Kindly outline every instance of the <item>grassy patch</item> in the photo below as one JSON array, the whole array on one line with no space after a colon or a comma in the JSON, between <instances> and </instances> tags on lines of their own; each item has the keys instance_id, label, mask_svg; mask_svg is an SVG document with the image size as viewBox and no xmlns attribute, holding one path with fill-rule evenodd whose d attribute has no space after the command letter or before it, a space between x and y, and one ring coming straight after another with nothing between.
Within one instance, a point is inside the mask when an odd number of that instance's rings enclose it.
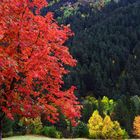
<instances>
[{"instance_id":1,"label":"grassy patch","mask_svg":"<svg viewBox=\"0 0 140 140\"><path fill-rule=\"evenodd\" d=\"M53 140L53 139L42 136L32 136L28 135L30 136L16 136L5 138L2 139L4 140ZM55 139L54 138L54 140L55 140Z\"/></svg>"},{"instance_id":2,"label":"grassy patch","mask_svg":"<svg viewBox=\"0 0 140 140\"><path fill-rule=\"evenodd\" d=\"M3 138L2 140L59 140L59 139L55 139L55 138L48 138L43 136L37 136L37 135L27 135L27 136L13 136L13 137ZM76 139L72 139L70 138L70 139L62 139L62 140L89 140L84 138L76 138ZM60 140L61 140L61 139Z\"/></svg>"}]
</instances>

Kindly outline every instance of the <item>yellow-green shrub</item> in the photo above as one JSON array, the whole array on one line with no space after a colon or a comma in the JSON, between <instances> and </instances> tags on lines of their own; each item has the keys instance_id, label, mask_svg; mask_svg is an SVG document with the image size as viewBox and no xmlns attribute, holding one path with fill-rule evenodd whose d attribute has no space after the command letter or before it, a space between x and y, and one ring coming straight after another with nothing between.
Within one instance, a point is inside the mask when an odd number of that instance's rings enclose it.
<instances>
[{"instance_id":1,"label":"yellow-green shrub","mask_svg":"<svg viewBox=\"0 0 140 140\"><path fill-rule=\"evenodd\" d=\"M41 118L40 117L34 118L35 119L29 118L24 117L20 119L19 124L21 126L26 126L26 133L28 134L32 133L36 134L40 134L43 127L42 125Z\"/></svg>"},{"instance_id":2,"label":"yellow-green shrub","mask_svg":"<svg viewBox=\"0 0 140 140\"><path fill-rule=\"evenodd\" d=\"M118 122L116 121L112 121L110 118L110 116L106 115L104 119L100 116L97 110L95 111L94 111L91 117L88 122L89 133L89 137L92 138L96 138L111 139L109 138L114 139L121 139L128 138L127 132L125 130L121 129L121 128Z\"/></svg>"},{"instance_id":3,"label":"yellow-green shrub","mask_svg":"<svg viewBox=\"0 0 140 140\"><path fill-rule=\"evenodd\" d=\"M55 128L57 127L51 126L45 126L42 130L42 134L48 137L55 138L62 138L62 133Z\"/></svg>"},{"instance_id":4,"label":"yellow-green shrub","mask_svg":"<svg viewBox=\"0 0 140 140\"><path fill-rule=\"evenodd\" d=\"M110 99L109 98L105 96L101 99L97 99L91 96L87 96L83 101L82 103L83 107L82 112L82 116L81 120L85 123L87 123L89 119L93 112L93 111L98 110L100 115L103 117L106 115L111 115L113 112L116 105L116 102L114 100Z\"/></svg>"},{"instance_id":5,"label":"yellow-green shrub","mask_svg":"<svg viewBox=\"0 0 140 140\"><path fill-rule=\"evenodd\" d=\"M89 132L89 136L92 138L100 138L101 136L103 124L103 120L101 116L99 114L97 110L95 111L94 112L88 122Z\"/></svg>"},{"instance_id":6,"label":"yellow-green shrub","mask_svg":"<svg viewBox=\"0 0 140 140\"><path fill-rule=\"evenodd\" d=\"M84 138L88 137L89 133L89 131L87 126L88 125L82 122L79 122L77 126L74 128L73 129L73 136L77 138L81 138L79 137L83 138L86 137Z\"/></svg>"}]
</instances>

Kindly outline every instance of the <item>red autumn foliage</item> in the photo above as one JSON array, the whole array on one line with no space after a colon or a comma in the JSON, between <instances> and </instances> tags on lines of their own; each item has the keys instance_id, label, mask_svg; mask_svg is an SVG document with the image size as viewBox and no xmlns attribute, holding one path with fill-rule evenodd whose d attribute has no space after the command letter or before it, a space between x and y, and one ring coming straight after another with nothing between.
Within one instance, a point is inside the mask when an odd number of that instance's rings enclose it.
<instances>
[{"instance_id":1,"label":"red autumn foliage","mask_svg":"<svg viewBox=\"0 0 140 140\"><path fill-rule=\"evenodd\" d=\"M39 12L42 7L47 5L46 0L33 0L31 3L30 0L0 0L0 106L1 116L4 112L10 119L14 119L14 114L19 114L22 116L35 118L43 113L50 122L57 122L60 110L74 125L76 123L76 119L80 117L80 109L81 107L74 94L75 87L72 86L71 88L65 91L61 90L61 88L64 83L62 78L64 74L67 74L68 72L64 67L64 65L75 66L76 64L76 60L72 58L67 47L64 44L69 37L73 35L69 27L65 26L59 26L53 18L52 13L48 13L46 16L42 17ZM32 10L35 6L37 9L35 14L32 13Z\"/></svg>"}]
</instances>

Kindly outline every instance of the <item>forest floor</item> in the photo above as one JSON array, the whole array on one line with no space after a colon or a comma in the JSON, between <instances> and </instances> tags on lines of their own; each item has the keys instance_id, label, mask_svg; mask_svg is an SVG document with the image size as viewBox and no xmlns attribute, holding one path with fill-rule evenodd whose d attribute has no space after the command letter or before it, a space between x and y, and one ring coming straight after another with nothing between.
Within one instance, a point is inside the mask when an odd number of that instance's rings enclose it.
<instances>
[{"instance_id":1,"label":"forest floor","mask_svg":"<svg viewBox=\"0 0 140 140\"><path fill-rule=\"evenodd\" d=\"M1 139L4 140L59 140L54 138L49 138L42 136L26 135L28 136L15 136ZM88 140L84 138L79 138L73 139L71 138L67 139L63 138L63 140Z\"/></svg>"}]
</instances>

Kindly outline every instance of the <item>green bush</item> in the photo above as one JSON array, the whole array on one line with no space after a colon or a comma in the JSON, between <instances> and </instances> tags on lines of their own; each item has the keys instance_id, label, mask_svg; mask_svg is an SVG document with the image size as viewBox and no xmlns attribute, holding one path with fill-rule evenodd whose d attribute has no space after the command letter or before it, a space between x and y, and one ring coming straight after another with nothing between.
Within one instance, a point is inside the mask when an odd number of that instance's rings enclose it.
<instances>
[{"instance_id":1,"label":"green bush","mask_svg":"<svg viewBox=\"0 0 140 140\"><path fill-rule=\"evenodd\" d=\"M42 131L39 127L39 129L36 127L32 129L32 133L35 134L41 134L42 132Z\"/></svg>"},{"instance_id":2,"label":"green bush","mask_svg":"<svg viewBox=\"0 0 140 140\"><path fill-rule=\"evenodd\" d=\"M114 112L111 117L113 121L114 120L115 120L119 122L121 126L122 127L127 131L129 135L132 135L133 121L136 115L136 108L134 102L131 101L129 97L125 96L122 97L122 98L117 101L117 104L114 110Z\"/></svg>"},{"instance_id":3,"label":"green bush","mask_svg":"<svg viewBox=\"0 0 140 140\"><path fill-rule=\"evenodd\" d=\"M34 118L29 118L24 117L20 118L20 119L18 123L19 126L23 128L25 128L25 133L28 134L32 134L30 133L37 134L41 134L42 132L42 128L43 128L42 124L41 119L40 117Z\"/></svg>"},{"instance_id":4,"label":"green bush","mask_svg":"<svg viewBox=\"0 0 140 140\"><path fill-rule=\"evenodd\" d=\"M14 119L13 130L14 135L25 135L26 133L26 126L21 125L20 122L20 118L22 118L18 115L16 115Z\"/></svg>"},{"instance_id":5,"label":"green bush","mask_svg":"<svg viewBox=\"0 0 140 140\"><path fill-rule=\"evenodd\" d=\"M14 121L12 121L9 119L5 117L2 122L2 133L3 137L6 137L14 135L13 134L13 127Z\"/></svg>"},{"instance_id":6,"label":"green bush","mask_svg":"<svg viewBox=\"0 0 140 140\"><path fill-rule=\"evenodd\" d=\"M56 130L57 129L53 126L45 126L42 130L42 134L48 137L55 138L62 138L62 133L61 132Z\"/></svg>"},{"instance_id":7,"label":"green bush","mask_svg":"<svg viewBox=\"0 0 140 140\"><path fill-rule=\"evenodd\" d=\"M32 127L32 133L35 134L41 134L43 126L42 125L41 119L42 118L39 117L35 118L35 119L30 122L32 122L31 127L32 125L31 129Z\"/></svg>"},{"instance_id":8,"label":"green bush","mask_svg":"<svg viewBox=\"0 0 140 140\"><path fill-rule=\"evenodd\" d=\"M87 96L84 100L82 104L83 104L82 117L82 121L85 123L87 123L89 119L93 112L93 111L98 110L100 115L103 117L106 115L111 115L113 112L116 105L116 102L114 100L110 99L109 98L105 96L101 99L99 99L101 98L97 99L91 96Z\"/></svg>"},{"instance_id":9,"label":"green bush","mask_svg":"<svg viewBox=\"0 0 140 140\"><path fill-rule=\"evenodd\" d=\"M89 132L88 128L86 124L82 122L78 122L80 123L73 129L73 136L76 137L86 137L84 138L88 137L89 133Z\"/></svg>"},{"instance_id":10,"label":"green bush","mask_svg":"<svg viewBox=\"0 0 140 140\"><path fill-rule=\"evenodd\" d=\"M129 99L133 102L131 103L135 103L134 104L136 112L136 115L139 115L140 113L140 97L137 95L134 96L130 98L132 99Z\"/></svg>"},{"instance_id":11,"label":"green bush","mask_svg":"<svg viewBox=\"0 0 140 140\"><path fill-rule=\"evenodd\" d=\"M100 115L104 116L107 115L111 115L112 111L113 112L116 105L116 102L114 100L107 98L109 97L104 96L101 100L99 98L98 103L98 108Z\"/></svg>"},{"instance_id":12,"label":"green bush","mask_svg":"<svg viewBox=\"0 0 140 140\"><path fill-rule=\"evenodd\" d=\"M87 96L82 103L83 107L82 112L82 118L81 118L84 123L87 123L94 110L96 110L98 106L98 100L96 100L96 98L89 96Z\"/></svg>"},{"instance_id":13,"label":"green bush","mask_svg":"<svg viewBox=\"0 0 140 140\"><path fill-rule=\"evenodd\" d=\"M6 132L8 133L3 132L2 135L2 137L9 137L14 135L12 130L10 131Z\"/></svg>"}]
</instances>

